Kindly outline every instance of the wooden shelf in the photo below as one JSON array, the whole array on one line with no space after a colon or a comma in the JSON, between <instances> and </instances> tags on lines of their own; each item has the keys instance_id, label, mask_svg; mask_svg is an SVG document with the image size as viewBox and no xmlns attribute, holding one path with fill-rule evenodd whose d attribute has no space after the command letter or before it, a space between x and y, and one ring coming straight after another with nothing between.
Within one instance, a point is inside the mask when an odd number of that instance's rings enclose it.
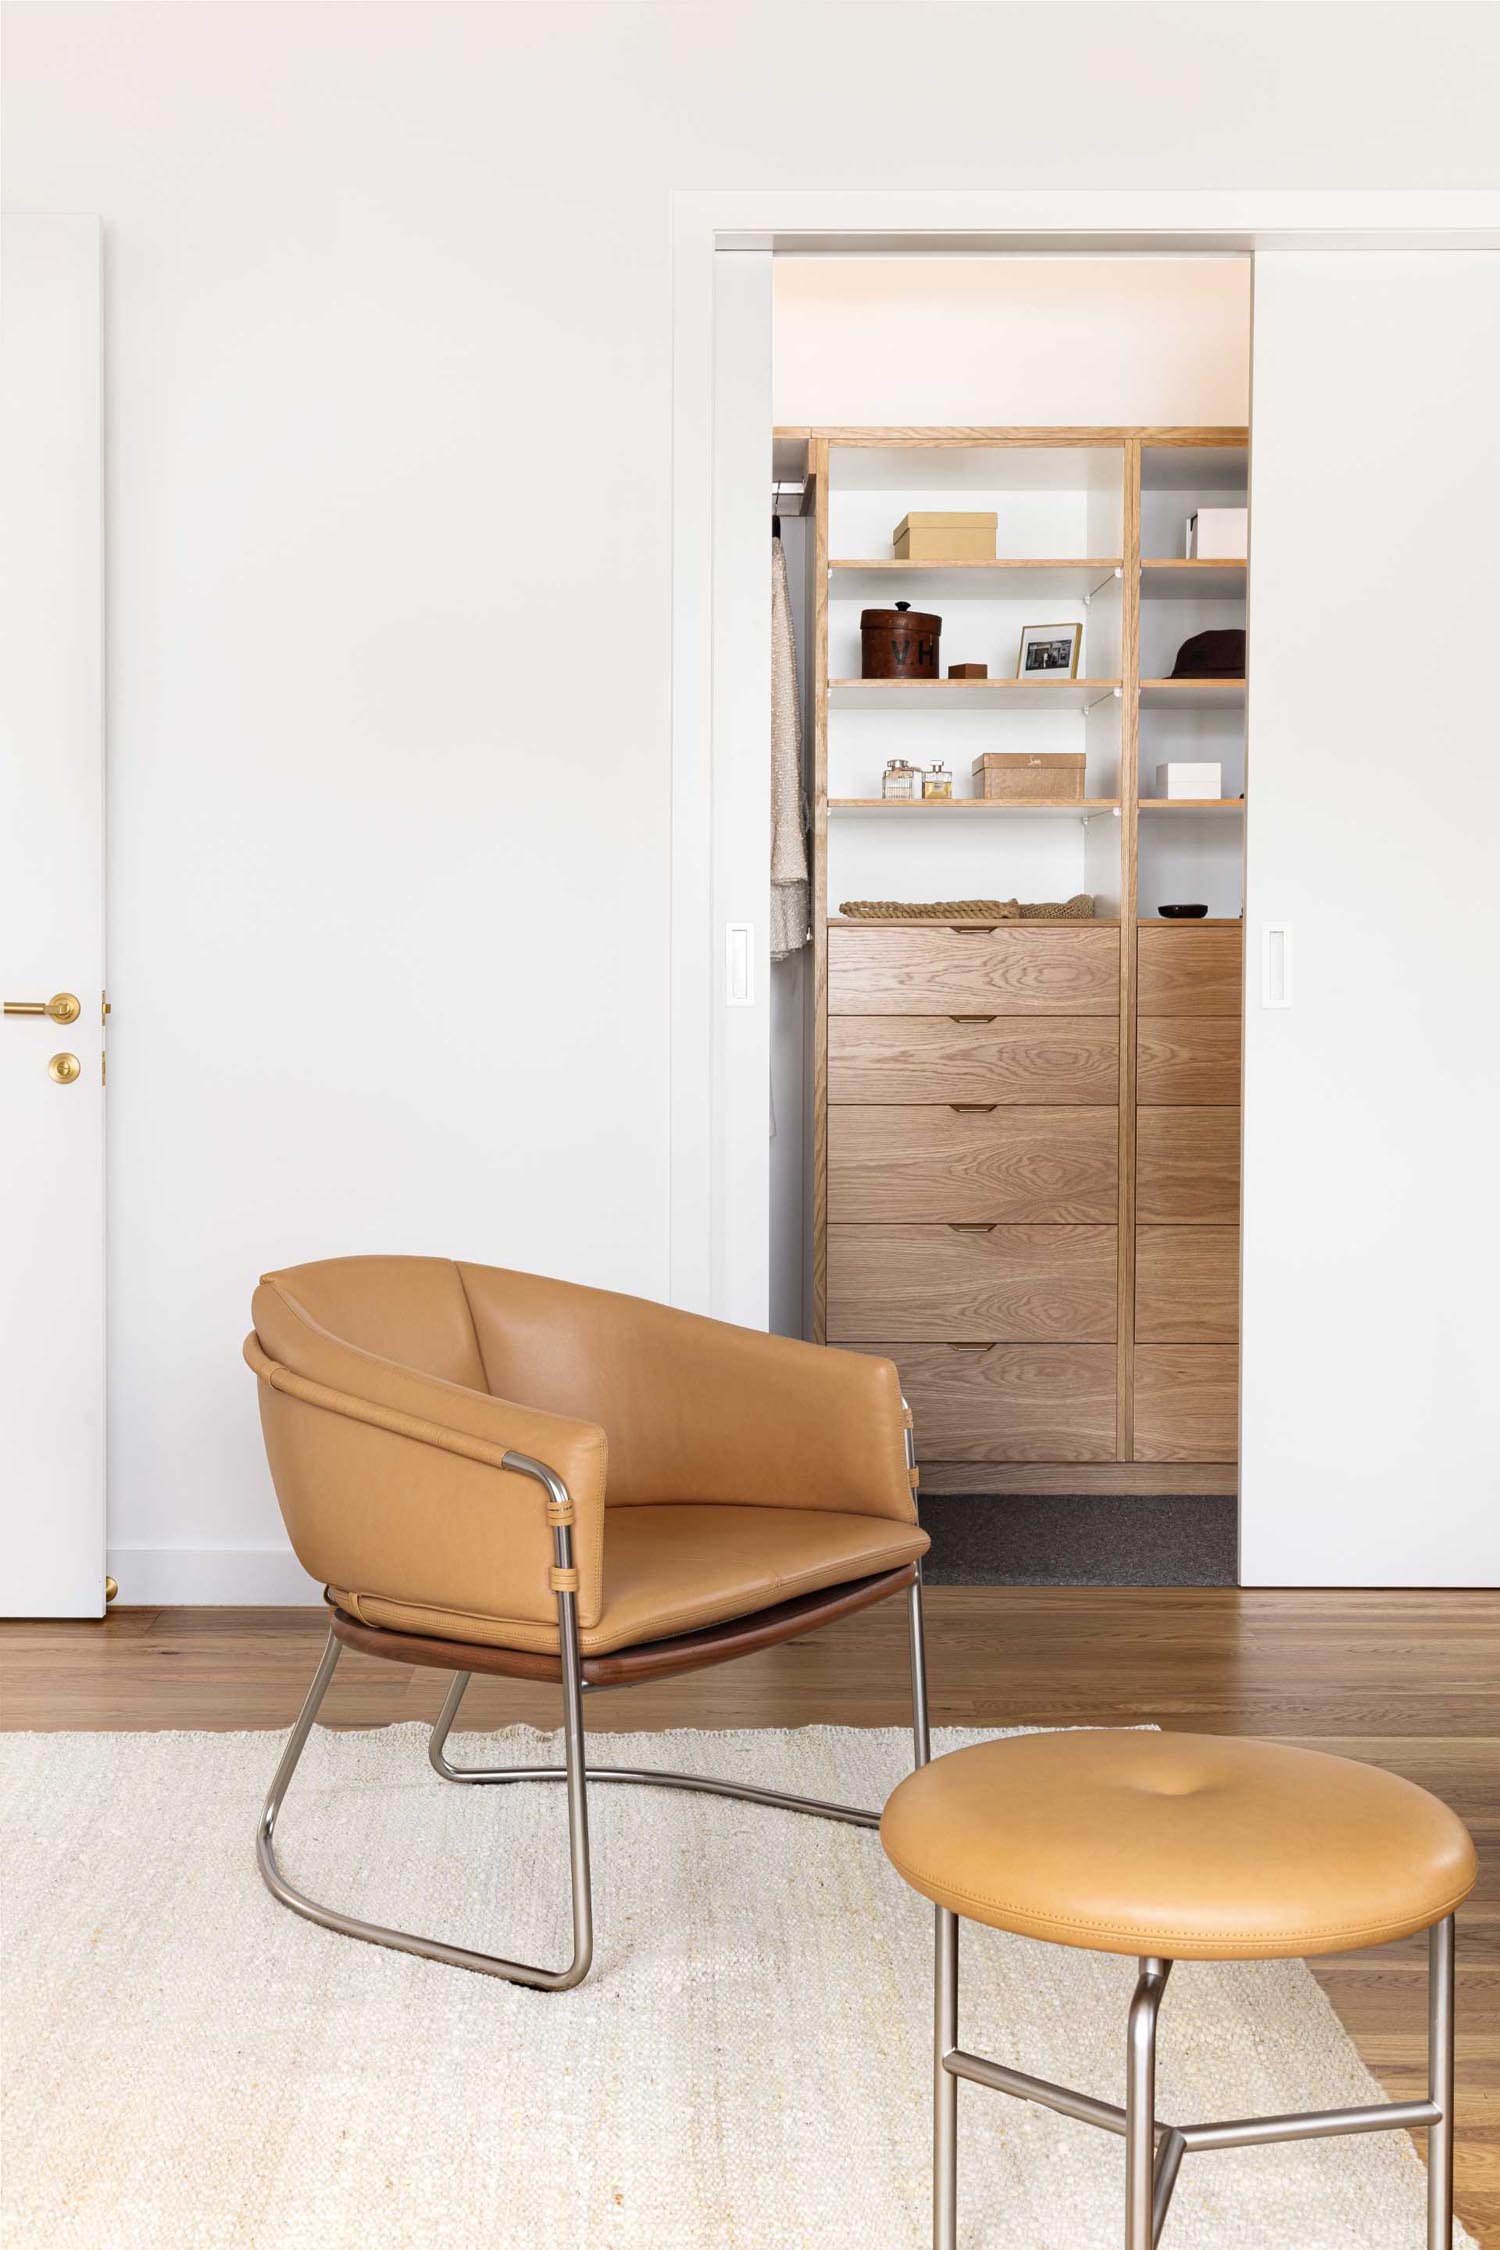
<instances>
[{"instance_id":1,"label":"wooden shelf","mask_svg":"<svg viewBox=\"0 0 1500 2250\"><path fill-rule=\"evenodd\" d=\"M1248 568L1246 562L1143 558L1141 565L1141 591L1143 599L1192 600L1245 600Z\"/></svg>"},{"instance_id":2,"label":"wooden shelf","mask_svg":"<svg viewBox=\"0 0 1500 2250\"><path fill-rule=\"evenodd\" d=\"M1188 800L1178 799L1140 798L1139 811L1197 814L1244 813L1245 799Z\"/></svg>"},{"instance_id":3,"label":"wooden shelf","mask_svg":"<svg viewBox=\"0 0 1500 2250\"><path fill-rule=\"evenodd\" d=\"M1119 812L1118 798L1077 799L1019 803L969 797L945 799L891 800L880 798L829 798L828 811L896 815L994 815L1086 818Z\"/></svg>"},{"instance_id":4,"label":"wooden shelf","mask_svg":"<svg viewBox=\"0 0 1500 2250\"><path fill-rule=\"evenodd\" d=\"M828 682L829 701L832 707L850 709L888 709L896 705L919 709L948 708L1038 710L1086 710L1121 691L1119 680L1066 680L1046 684L1012 679L970 680L881 680L843 679Z\"/></svg>"},{"instance_id":5,"label":"wooden shelf","mask_svg":"<svg viewBox=\"0 0 1500 2250\"><path fill-rule=\"evenodd\" d=\"M1143 679L1140 683L1140 700L1142 709L1242 709L1245 703L1246 683L1244 679Z\"/></svg>"},{"instance_id":6,"label":"wooden shelf","mask_svg":"<svg viewBox=\"0 0 1500 2250\"><path fill-rule=\"evenodd\" d=\"M1123 560L1116 558L1051 558L934 562L909 562L892 559L836 559L829 562L830 592L835 598L889 599L894 582L910 576L921 599L964 597L1002 600L1045 595L1077 599L1093 594L1123 577Z\"/></svg>"},{"instance_id":7,"label":"wooden shelf","mask_svg":"<svg viewBox=\"0 0 1500 2250\"><path fill-rule=\"evenodd\" d=\"M960 925L939 914L915 914L902 916L861 916L829 915L826 922L827 928L887 928L945 930L963 927L1011 929L1019 924L1029 932L1043 933L1076 932L1082 928L1120 928L1118 915L1098 915L1087 917L1002 917L995 921L977 921Z\"/></svg>"}]
</instances>

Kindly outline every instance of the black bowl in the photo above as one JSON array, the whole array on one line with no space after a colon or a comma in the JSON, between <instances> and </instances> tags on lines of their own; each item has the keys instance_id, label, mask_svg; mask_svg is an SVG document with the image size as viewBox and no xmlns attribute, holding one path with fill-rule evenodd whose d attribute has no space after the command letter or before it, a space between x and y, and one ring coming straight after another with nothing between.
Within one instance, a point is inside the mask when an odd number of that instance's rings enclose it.
<instances>
[{"instance_id":1,"label":"black bowl","mask_svg":"<svg viewBox=\"0 0 1500 2250\"><path fill-rule=\"evenodd\" d=\"M1206 917L1208 910L1206 904L1198 903L1173 903L1161 905L1158 909L1159 916L1171 919L1197 919Z\"/></svg>"}]
</instances>

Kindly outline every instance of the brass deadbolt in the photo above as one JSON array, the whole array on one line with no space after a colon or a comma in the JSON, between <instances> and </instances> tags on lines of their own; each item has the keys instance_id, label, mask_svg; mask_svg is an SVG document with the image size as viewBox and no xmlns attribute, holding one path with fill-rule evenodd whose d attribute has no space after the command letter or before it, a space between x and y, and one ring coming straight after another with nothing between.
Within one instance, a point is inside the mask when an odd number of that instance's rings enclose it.
<instances>
[{"instance_id":1,"label":"brass deadbolt","mask_svg":"<svg viewBox=\"0 0 1500 2250\"><path fill-rule=\"evenodd\" d=\"M81 1067L77 1054L64 1052L53 1055L48 1064L49 1077L62 1086L70 1084L79 1079Z\"/></svg>"}]
</instances>

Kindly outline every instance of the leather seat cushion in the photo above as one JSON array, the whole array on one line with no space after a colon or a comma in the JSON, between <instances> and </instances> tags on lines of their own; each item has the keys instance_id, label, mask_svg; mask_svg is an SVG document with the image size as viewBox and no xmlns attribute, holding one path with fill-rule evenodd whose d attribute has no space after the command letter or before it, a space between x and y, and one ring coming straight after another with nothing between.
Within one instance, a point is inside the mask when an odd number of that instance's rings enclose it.
<instances>
[{"instance_id":1,"label":"leather seat cushion","mask_svg":"<svg viewBox=\"0 0 1500 2250\"><path fill-rule=\"evenodd\" d=\"M598 1623L579 1634L584 1655L600 1654L742 1617L795 1597L898 1567L923 1555L930 1541L919 1527L885 1518L779 1507L677 1502L667 1505L637 1504L607 1511L603 1606ZM365 1623L496 1646L555 1651L557 1629L507 1619L486 1612L484 1585L476 1582L472 1605L461 1610L433 1609L357 1589L329 1588L335 1602Z\"/></svg>"},{"instance_id":2,"label":"leather seat cushion","mask_svg":"<svg viewBox=\"0 0 1500 2250\"><path fill-rule=\"evenodd\" d=\"M1456 1908L1476 1880L1475 1849L1461 1821L1429 1793L1399 1776L1329 1755L1253 1741L1166 1732L1082 1730L997 1739L941 1757L902 1781L887 1804L880 1835L889 1858L912 1887L961 1916L1024 1936L1110 1953L1185 1959L1300 1957L1376 1945L1434 1924Z\"/></svg>"}]
</instances>

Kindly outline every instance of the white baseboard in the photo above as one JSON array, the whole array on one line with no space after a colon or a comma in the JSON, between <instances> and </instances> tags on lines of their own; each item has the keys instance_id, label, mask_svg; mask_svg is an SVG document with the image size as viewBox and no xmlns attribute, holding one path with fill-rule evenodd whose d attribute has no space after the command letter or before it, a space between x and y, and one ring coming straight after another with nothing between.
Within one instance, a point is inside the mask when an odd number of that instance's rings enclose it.
<instances>
[{"instance_id":1,"label":"white baseboard","mask_svg":"<svg viewBox=\"0 0 1500 2250\"><path fill-rule=\"evenodd\" d=\"M320 1602L322 1589L302 1568L289 1546L279 1542L235 1547L227 1545L110 1547L106 1569L118 1582L117 1606L167 1605L298 1606Z\"/></svg>"}]
</instances>

